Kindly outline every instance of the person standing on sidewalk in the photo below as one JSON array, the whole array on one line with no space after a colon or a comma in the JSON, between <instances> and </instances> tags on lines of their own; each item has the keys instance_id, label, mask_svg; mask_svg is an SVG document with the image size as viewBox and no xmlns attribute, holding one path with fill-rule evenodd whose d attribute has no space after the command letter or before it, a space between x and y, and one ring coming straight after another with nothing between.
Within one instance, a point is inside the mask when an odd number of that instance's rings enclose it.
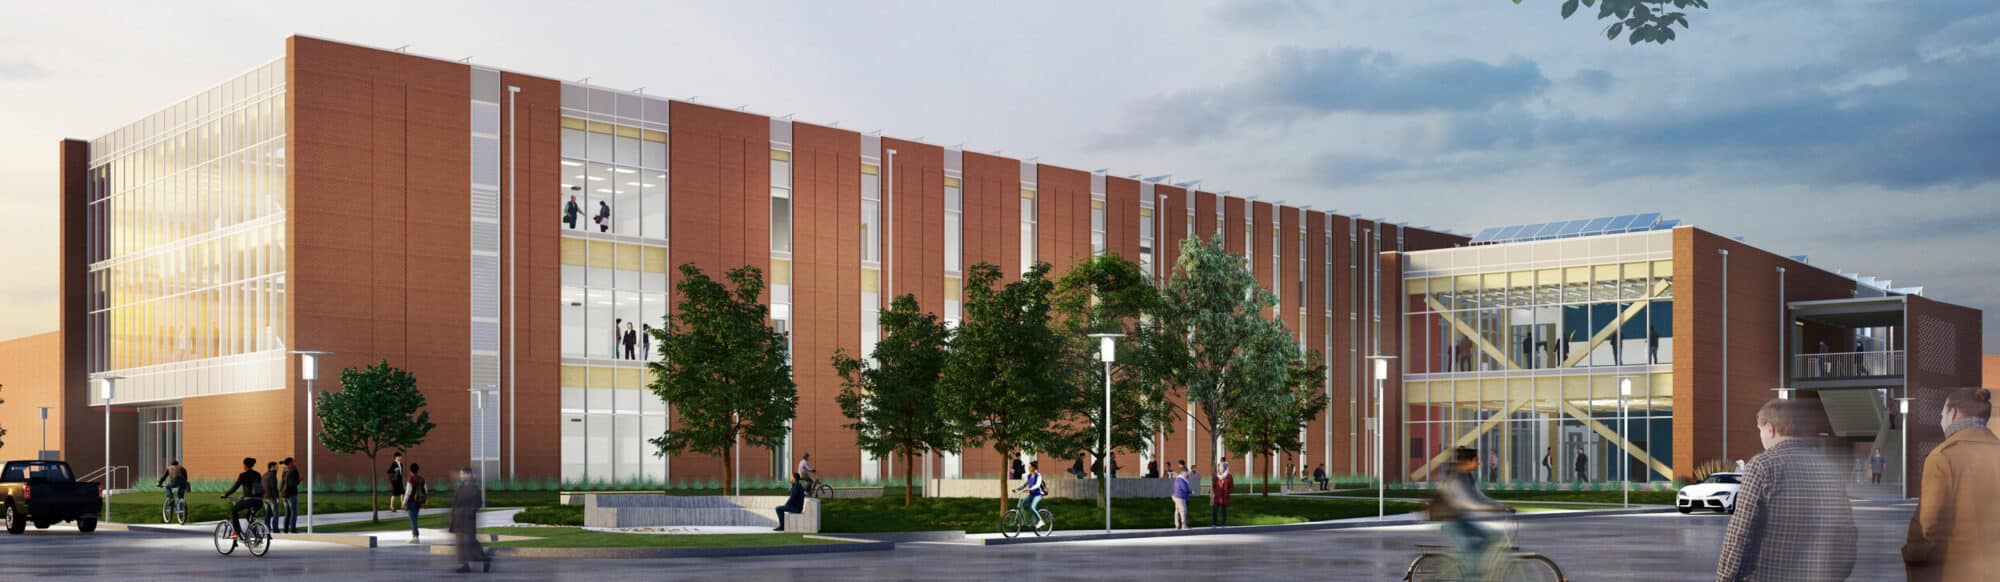
<instances>
[{"instance_id":1,"label":"person standing on sidewalk","mask_svg":"<svg viewBox=\"0 0 2000 582\"><path fill-rule=\"evenodd\" d=\"M280 492L280 481L277 461L267 462L266 470L262 476L262 486L266 494L266 499L272 501L265 509L264 521L267 531L275 533L280 531L278 527L277 498Z\"/></svg>"},{"instance_id":2,"label":"person standing on sidewalk","mask_svg":"<svg viewBox=\"0 0 2000 582\"><path fill-rule=\"evenodd\" d=\"M391 499L391 511L401 511L401 504L405 494L405 475L402 451L397 451L393 456L392 460L387 469L387 474L389 479Z\"/></svg>"},{"instance_id":3,"label":"person standing on sidewalk","mask_svg":"<svg viewBox=\"0 0 2000 582\"><path fill-rule=\"evenodd\" d=\"M1188 524L1187 508L1192 489L1189 480L1186 462L1182 460L1178 464L1177 468L1173 473L1174 482L1171 496L1174 504L1174 530L1188 530Z\"/></svg>"},{"instance_id":4,"label":"person standing on sidewalk","mask_svg":"<svg viewBox=\"0 0 2000 582\"><path fill-rule=\"evenodd\" d=\"M283 468L281 477L279 494L284 515L283 528L284 533L297 534L298 500L298 488L300 484L300 476L291 457L287 457L280 463Z\"/></svg>"},{"instance_id":5,"label":"person standing on sidewalk","mask_svg":"<svg viewBox=\"0 0 2000 582\"><path fill-rule=\"evenodd\" d=\"M1908 539L1902 550L1909 580L1939 580L1951 582L1993 579L2000 571L2000 504L1994 500L2000 499L2000 440L1988 429L1992 408L1991 391L1981 388L1961 388L1948 393L1940 418L1945 439L1925 457L1919 505L1909 527Z\"/></svg>"},{"instance_id":6,"label":"person standing on sidewalk","mask_svg":"<svg viewBox=\"0 0 2000 582\"><path fill-rule=\"evenodd\" d=\"M420 473L420 464L411 463L408 468L408 479L403 504L408 513L411 525L412 536L410 543L419 543L418 519L422 508L427 501L427 483Z\"/></svg>"},{"instance_id":7,"label":"person standing on sidewalk","mask_svg":"<svg viewBox=\"0 0 2000 582\"><path fill-rule=\"evenodd\" d=\"M454 535L456 554L462 565L454 572L461 573L471 573L470 563L475 560L483 563L483 571L491 571L491 558L483 549L476 536L478 509L482 506L481 488L471 467L463 467L458 472L458 481L454 491L450 513L450 530Z\"/></svg>"},{"instance_id":8,"label":"person standing on sidewalk","mask_svg":"<svg viewBox=\"0 0 2000 582\"><path fill-rule=\"evenodd\" d=\"M1233 480L1228 459L1223 457L1218 466L1218 472L1211 489L1211 528L1226 526L1229 500L1233 490Z\"/></svg>"}]
</instances>

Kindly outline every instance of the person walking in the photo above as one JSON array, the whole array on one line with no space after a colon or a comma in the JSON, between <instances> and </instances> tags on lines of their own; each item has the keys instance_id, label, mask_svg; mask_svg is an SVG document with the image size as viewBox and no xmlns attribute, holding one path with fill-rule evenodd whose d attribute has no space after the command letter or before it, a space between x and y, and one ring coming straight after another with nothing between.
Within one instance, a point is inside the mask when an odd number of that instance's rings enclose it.
<instances>
[{"instance_id":1,"label":"person walking","mask_svg":"<svg viewBox=\"0 0 2000 582\"><path fill-rule=\"evenodd\" d=\"M391 502L391 512L401 511L402 504L405 493L405 475L402 451L397 451L393 456L387 470L390 488Z\"/></svg>"},{"instance_id":2,"label":"person walking","mask_svg":"<svg viewBox=\"0 0 2000 582\"><path fill-rule=\"evenodd\" d=\"M1553 481L1553 470L1552 461L1553 449L1550 447L1545 449L1545 454L1541 459L1540 464L1544 470L1545 480Z\"/></svg>"},{"instance_id":3,"label":"person walking","mask_svg":"<svg viewBox=\"0 0 2000 582\"><path fill-rule=\"evenodd\" d=\"M1497 451L1489 449L1487 455L1488 482L1498 482L1500 479L1500 469Z\"/></svg>"},{"instance_id":4,"label":"person walking","mask_svg":"<svg viewBox=\"0 0 2000 582\"><path fill-rule=\"evenodd\" d=\"M453 494L449 521L457 556L462 565L454 572L467 573L471 572L470 563L474 561L483 562L482 571L491 571L492 559L483 549L477 538L477 520L478 510L482 505L481 488L471 467L462 467L458 472L458 481Z\"/></svg>"},{"instance_id":5,"label":"person walking","mask_svg":"<svg viewBox=\"0 0 2000 582\"><path fill-rule=\"evenodd\" d=\"M1174 483L1171 495L1174 506L1174 530L1189 530L1187 507L1192 491L1192 487L1189 482L1186 464L1183 460L1178 462L1178 467L1174 472Z\"/></svg>"},{"instance_id":6,"label":"person walking","mask_svg":"<svg viewBox=\"0 0 2000 582\"><path fill-rule=\"evenodd\" d=\"M776 508L777 527L772 530L777 533L784 531L785 513L802 514L806 488L801 473L793 472L789 493L785 504Z\"/></svg>"},{"instance_id":7,"label":"person walking","mask_svg":"<svg viewBox=\"0 0 2000 582\"><path fill-rule=\"evenodd\" d=\"M1994 500L2000 499L2000 441L1988 427L1992 409L1992 391L1981 388L1961 388L1948 393L1940 419L1945 439L1925 457L1918 508L1910 523L1908 538L1902 549L1909 580L1939 580L1948 582L1990 580L2000 573L2000 504Z\"/></svg>"},{"instance_id":8,"label":"person walking","mask_svg":"<svg viewBox=\"0 0 2000 582\"><path fill-rule=\"evenodd\" d=\"M1823 424L1823 413L1814 401L1781 399L1767 402L1756 414L1756 426L1764 451L1751 459L1743 475L1725 535L1715 577L1718 582L1751 581L1844 581L1853 569L1857 532L1841 471L1814 441Z\"/></svg>"},{"instance_id":9,"label":"person walking","mask_svg":"<svg viewBox=\"0 0 2000 582\"><path fill-rule=\"evenodd\" d=\"M291 457L287 457L279 463L283 468L280 483L279 495L284 514L283 531L287 533L297 533L298 503L298 490L300 483L300 475Z\"/></svg>"},{"instance_id":10,"label":"person walking","mask_svg":"<svg viewBox=\"0 0 2000 582\"><path fill-rule=\"evenodd\" d=\"M419 464L413 463L408 467L407 487L403 502L410 518L412 536L410 543L419 543L418 519L422 508L427 502L427 482L421 474Z\"/></svg>"},{"instance_id":11,"label":"person walking","mask_svg":"<svg viewBox=\"0 0 2000 582\"><path fill-rule=\"evenodd\" d=\"M600 232L607 232L611 223L611 209L605 201L600 200L598 210L594 218L595 223L600 227Z\"/></svg>"},{"instance_id":12,"label":"person walking","mask_svg":"<svg viewBox=\"0 0 2000 582\"><path fill-rule=\"evenodd\" d=\"M264 519L267 531L274 532L280 531L277 527L279 523L277 512L276 499L280 493L278 463L274 461L267 463L266 470L262 476L262 488L265 493L266 499L274 502L265 506Z\"/></svg>"},{"instance_id":13,"label":"person walking","mask_svg":"<svg viewBox=\"0 0 2000 582\"><path fill-rule=\"evenodd\" d=\"M1871 482L1875 484L1880 484L1885 467L1886 461L1885 457L1879 448L1875 448L1869 460L1871 476Z\"/></svg>"},{"instance_id":14,"label":"person walking","mask_svg":"<svg viewBox=\"0 0 2000 582\"><path fill-rule=\"evenodd\" d=\"M1226 526L1229 500L1233 490L1233 477L1227 457L1223 457L1218 464L1218 472L1211 489L1211 528Z\"/></svg>"},{"instance_id":15,"label":"person walking","mask_svg":"<svg viewBox=\"0 0 2000 582\"><path fill-rule=\"evenodd\" d=\"M640 327L640 332L639 337L641 358L650 358L652 353L651 345L651 341L653 337L653 328L651 328L649 323L642 323Z\"/></svg>"},{"instance_id":16,"label":"person walking","mask_svg":"<svg viewBox=\"0 0 2000 582\"><path fill-rule=\"evenodd\" d=\"M563 212L563 222L568 230L575 230L577 226L577 222L581 212L575 195L571 195L565 205Z\"/></svg>"},{"instance_id":17,"label":"person walking","mask_svg":"<svg viewBox=\"0 0 2000 582\"><path fill-rule=\"evenodd\" d=\"M1582 448L1579 448L1575 456L1572 469L1578 482L1589 482L1588 472L1587 471L1588 459L1586 454Z\"/></svg>"}]
</instances>

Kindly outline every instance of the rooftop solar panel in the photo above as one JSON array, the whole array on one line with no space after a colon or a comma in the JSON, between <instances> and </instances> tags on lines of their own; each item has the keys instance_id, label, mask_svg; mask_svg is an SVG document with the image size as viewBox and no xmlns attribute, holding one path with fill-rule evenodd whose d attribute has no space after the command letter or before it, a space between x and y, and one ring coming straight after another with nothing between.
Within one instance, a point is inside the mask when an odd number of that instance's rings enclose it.
<instances>
[{"instance_id":1,"label":"rooftop solar panel","mask_svg":"<svg viewBox=\"0 0 2000 582\"><path fill-rule=\"evenodd\" d=\"M1519 232L1523 229L1524 225L1516 225L1503 228L1495 237L1496 240L1511 240L1517 236Z\"/></svg>"},{"instance_id":2,"label":"rooftop solar panel","mask_svg":"<svg viewBox=\"0 0 2000 582\"><path fill-rule=\"evenodd\" d=\"M1578 234L1578 236L1592 236L1600 234L1604 231L1604 227L1612 220L1612 217L1600 217L1591 220Z\"/></svg>"},{"instance_id":3,"label":"rooftop solar panel","mask_svg":"<svg viewBox=\"0 0 2000 582\"><path fill-rule=\"evenodd\" d=\"M1499 227L1488 227L1481 230L1472 238L1472 242L1484 242L1493 238L1502 229Z\"/></svg>"},{"instance_id":4,"label":"rooftop solar panel","mask_svg":"<svg viewBox=\"0 0 2000 582\"><path fill-rule=\"evenodd\" d=\"M1563 229L1557 234L1564 237L1572 236L1581 231L1583 227L1587 225L1588 220L1573 220L1566 223Z\"/></svg>"},{"instance_id":5,"label":"rooftop solar panel","mask_svg":"<svg viewBox=\"0 0 2000 582\"><path fill-rule=\"evenodd\" d=\"M1652 230L1659 221L1661 217L1661 213L1647 213L1638 215L1638 217L1632 225L1630 230Z\"/></svg>"},{"instance_id":6,"label":"rooftop solar panel","mask_svg":"<svg viewBox=\"0 0 2000 582\"><path fill-rule=\"evenodd\" d=\"M1624 215L1613 218L1605 227L1605 233L1621 233L1625 231L1639 215Z\"/></svg>"}]
</instances>

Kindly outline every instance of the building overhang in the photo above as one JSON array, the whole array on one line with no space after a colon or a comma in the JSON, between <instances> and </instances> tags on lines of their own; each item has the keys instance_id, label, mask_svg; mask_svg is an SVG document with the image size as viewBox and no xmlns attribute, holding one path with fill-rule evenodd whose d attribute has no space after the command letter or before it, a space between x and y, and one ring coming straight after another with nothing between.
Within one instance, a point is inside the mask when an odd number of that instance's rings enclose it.
<instances>
[{"instance_id":1,"label":"building overhang","mask_svg":"<svg viewBox=\"0 0 2000 582\"><path fill-rule=\"evenodd\" d=\"M1906 306L1905 296L1898 295L1891 296L1791 302L1788 306L1795 320L1846 329L1874 327L1895 327L1903 325Z\"/></svg>"}]
</instances>

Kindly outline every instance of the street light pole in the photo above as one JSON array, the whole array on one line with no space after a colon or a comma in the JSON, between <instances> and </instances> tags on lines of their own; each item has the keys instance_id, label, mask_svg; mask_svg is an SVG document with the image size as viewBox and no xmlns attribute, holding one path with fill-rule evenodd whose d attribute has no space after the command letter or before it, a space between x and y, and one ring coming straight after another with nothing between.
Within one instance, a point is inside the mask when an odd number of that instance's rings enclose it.
<instances>
[{"instance_id":1,"label":"street light pole","mask_svg":"<svg viewBox=\"0 0 2000 582\"><path fill-rule=\"evenodd\" d=\"M308 534L313 533L314 527L314 455L316 447L316 400L313 386L316 379L319 359L332 353L324 351L294 351L300 358L300 376L306 383L307 417L307 440L306 444L307 468L305 477L307 498L307 520Z\"/></svg>"},{"instance_id":2,"label":"street light pole","mask_svg":"<svg viewBox=\"0 0 2000 582\"><path fill-rule=\"evenodd\" d=\"M1909 498L1908 483L1909 471L1908 467L1910 452L1908 448L1908 435L1910 428L1909 410L1911 398L1907 396L1895 399L1899 401L1899 411L1902 423L1900 429L1902 450L1899 456L1901 472L1899 476L1901 495L1905 499Z\"/></svg>"},{"instance_id":3,"label":"street light pole","mask_svg":"<svg viewBox=\"0 0 2000 582\"><path fill-rule=\"evenodd\" d=\"M109 504L111 477L111 459L110 455L111 425L110 416L111 402L115 392L115 382L124 378L119 376L100 376L100 381L104 412L104 449L101 491L107 492L101 499L102 506L101 520L108 522L110 517ZM45 421L44 423L44 441L45 439Z\"/></svg>"},{"instance_id":4,"label":"street light pole","mask_svg":"<svg viewBox=\"0 0 2000 582\"><path fill-rule=\"evenodd\" d=\"M1630 448L1629 427L1628 398L1631 394L1632 384L1630 377L1619 377L1620 394L1619 399L1620 432L1621 448L1621 464L1623 499L1624 508L1629 508L1630 477L1629 466L1631 454Z\"/></svg>"},{"instance_id":5,"label":"street light pole","mask_svg":"<svg viewBox=\"0 0 2000 582\"><path fill-rule=\"evenodd\" d=\"M47 451L46 440L46 422L48 418L49 407L39 407L41 424L41 439L42 443L37 456L41 457L41 451Z\"/></svg>"},{"instance_id":6,"label":"street light pole","mask_svg":"<svg viewBox=\"0 0 2000 582\"><path fill-rule=\"evenodd\" d=\"M1099 460L1102 470L1101 477L1104 492L1105 532L1111 533L1111 505L1112 501L1111 484L1112 475L1111 456L1112 447L1111 428L1111 367L1115 359L1115 339L1124 335L1115 333L1090 334L1090 337L1099 338L1100 360L1104 363L1105 377L1105 405L1102 420L1102 430L1104 437L1103 454Z\"/></svg>"},{"instance_id":7,"label":"street light pole","mask_svg":"<svg viewBox=\"0 0 2000 582\"><path fill-rule=\"evenodd\" d=\"M1374 418L1374 472L1377 479L1378 503L1378 522L1386 519L1386 475L1384 471L1383 446L1385 424L1384 411L1384 385L1389 373L1389 361L1397 357L1377 354L1368 357L1373 363L1375 385L1374 398L1376 408Z\"/></svg>"}]
</instances>

